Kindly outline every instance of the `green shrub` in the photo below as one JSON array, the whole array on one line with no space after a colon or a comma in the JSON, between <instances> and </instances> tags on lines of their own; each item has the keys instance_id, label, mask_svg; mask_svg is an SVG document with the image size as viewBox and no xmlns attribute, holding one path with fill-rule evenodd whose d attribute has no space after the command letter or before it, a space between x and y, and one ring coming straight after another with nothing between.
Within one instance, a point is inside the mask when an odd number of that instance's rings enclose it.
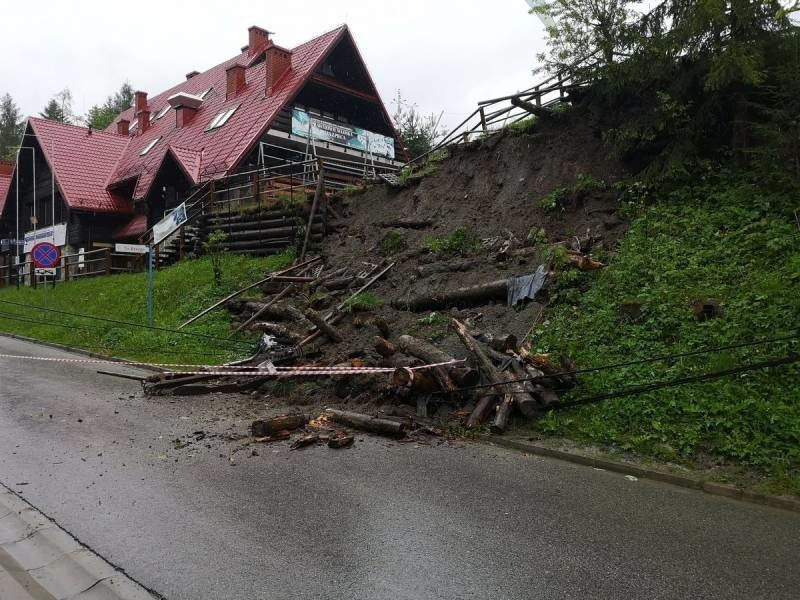
<instances>
[{"instance_id":1,"label":"green shrub","mask_svg":"<svg viewBox=\"0 0 800 600\"><path fill-rule=\"evenodd\" d=\"M407 249L408 245L406 237L402 232L396 231L389 231L380 242L379 247L380 253L384 256L391 256L399 253Z\"/></svg>"},{"instance_id":2,"label":"green shrub","mask_svg":"<svg viewBox=\"0 0 800 600\"><path fill-rule=\"evenodd\" d=\"M424 247L433 253L440 254L448 254L466 256L472 254L480 248L481 242L480 238L476 233L466 226L463 226L456 229L453 233L448 236L438 236L427 238L424 243Z\"/></svg>"},{"instance_id":3,"label":"green shrub","mask_svg":"<svg viewBox=\"0 0 800 600\"><path fill-rule=\"evenodd\" d=\"M371 292L363 292L344 302L343 310L346 312L364 312L374 310L383 305L383 300L375 294Z\"/></svg>"}]
</instances>

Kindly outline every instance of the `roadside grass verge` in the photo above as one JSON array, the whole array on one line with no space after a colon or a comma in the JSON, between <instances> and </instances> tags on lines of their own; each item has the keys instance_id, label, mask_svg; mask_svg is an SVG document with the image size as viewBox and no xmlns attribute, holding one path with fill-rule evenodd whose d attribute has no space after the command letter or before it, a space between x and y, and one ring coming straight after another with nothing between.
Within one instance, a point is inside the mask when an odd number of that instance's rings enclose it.
<instances>
[{"instance_id":1,"label":"roadside grass verge","mask_svg":"<svg viewBox=\"0 0 800 600\"><path fill-rule=\"evenodd\" d=\"M162 363L215 364L247 356L255 347L255 337L246 335L231 336L228 312L222 307L181 331L218 338L184 335L43 311L44 288L0 288L0 332L20 335L126 359ZM221 257L221 286L215 286L211 259L205 258L185 261L156 272L154 276L154 326L173 329L216 301L237 290L264 277L268 272L282 268L291 263L294 254L286 253L264 258L254 258L226 254ZM116 275L61 283L47 289L47 306L51 309L146 325L147 273Z\"/></svg>"},{"instance_id":2,"label":"roadside grass verge","mask_svg":"<svg viewBox=\"0 0 800 600\"><path fill-rule=\"evenodd\" d=\"M649 206L631 205L634 221L607 269L600 272L573 272L555 284L556 300L546 321L532 332L532 344L538 351L569 355L583 368L763 339L795 335L800 328L800 230L794 220L795 198L723 173L658 192L659 200ZM735 470L742 467L763 474L762 489L800 494L800 366L796 363L696 384L681 386L549 414L533 427L539 431L677 462ZM794 340L585 374L571 398L585 397L637 385L701 374L800 353L800 341ZM722 315L699 321L693 313L693 300L711 298L721 301ZM641 308L632 316L623 309L632 303Z\"/></svg>"}]
</instances>

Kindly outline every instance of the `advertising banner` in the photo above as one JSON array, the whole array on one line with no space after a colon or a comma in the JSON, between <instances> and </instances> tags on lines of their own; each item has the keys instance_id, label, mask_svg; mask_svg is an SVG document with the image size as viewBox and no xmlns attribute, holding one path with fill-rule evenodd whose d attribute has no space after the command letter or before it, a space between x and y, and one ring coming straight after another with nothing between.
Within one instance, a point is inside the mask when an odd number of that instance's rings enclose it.
<instances>
[{"instance_id":1,"label":"advertising banner","mask_svg":"<svg viewBox=\"0 0 800 600\"><path fill-rule=\"evenodd\" d=\"M305 111L298 109L293 109L292 116L292 134L303 137L308 138L310 133L311 139L334 143L375 155L395 159L395 142L393 138L351 125L337 122L312 115Z\"/></svg>"},{"instance_id":2,"label":"advertising banner","mask_svg":"<svg viewBox=\"0 0 800 600\"><path fill-rule=\"evenodd\" d=\"M154 242L156 245L169 236L178 229L181 225L187 221L186 206L184 202L158 223L153 226Z\"/></svg>"},{"instance_id":3,"label":"advertising banner","mask_svg":"<svg viewBox=\"0 0 800 600\"><path fill-rule=\"evenodd\" d=\"M66 223L53 226L47 227L25 233L24 240L24 253L28 253L32 250L33 246L40 242L49 242L59 247L66 245Z\"/></svg>"}]
</instances>

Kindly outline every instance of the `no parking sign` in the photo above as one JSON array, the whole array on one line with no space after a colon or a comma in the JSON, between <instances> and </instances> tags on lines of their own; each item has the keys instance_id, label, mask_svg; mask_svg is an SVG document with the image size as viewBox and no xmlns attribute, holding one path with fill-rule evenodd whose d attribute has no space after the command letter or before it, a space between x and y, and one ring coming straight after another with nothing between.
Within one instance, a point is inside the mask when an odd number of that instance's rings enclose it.
<instances>
[{"instance_id":1,"label":"no parking sign","mask_svg":"<svg viewBox=\"0 0 800 600\"><path fill-rule=\"evenodd\" d=\"M36 268L43 269L51 269L57 267L61 258L61 253L60 248L49 242L42 242L35 245L31 251L32 260Z\"/></svg>"}]
</instances>

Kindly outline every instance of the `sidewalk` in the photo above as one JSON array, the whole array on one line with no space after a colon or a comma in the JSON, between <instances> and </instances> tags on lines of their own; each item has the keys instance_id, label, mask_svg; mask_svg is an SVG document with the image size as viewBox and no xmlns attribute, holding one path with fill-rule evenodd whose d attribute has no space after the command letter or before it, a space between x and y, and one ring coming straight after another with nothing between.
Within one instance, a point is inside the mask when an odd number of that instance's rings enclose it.
<instances>
[{"instance_id":1,"label":"sidewalk","mask_svg":"<svg viewBox=\"0 0 800 600\"><path fill-rule=\"evenodd\" d=\"M156 598L76 540L37 510L0 484L0 599L5 600L153 600Z\"/></svg>"}]
</instances>

